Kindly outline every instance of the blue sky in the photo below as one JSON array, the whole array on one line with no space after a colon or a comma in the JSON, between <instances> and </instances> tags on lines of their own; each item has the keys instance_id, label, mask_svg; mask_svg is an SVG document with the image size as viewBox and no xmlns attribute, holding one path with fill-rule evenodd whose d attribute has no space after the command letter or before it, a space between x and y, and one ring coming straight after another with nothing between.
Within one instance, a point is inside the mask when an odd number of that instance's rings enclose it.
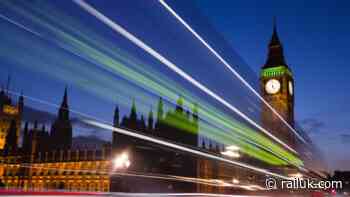
<instances>
[{"instance_id":1,"label":"blue sky","mask_svg":"<svg viewBox=\"0 0 350 197\"><path fill-rule=\"evenodd\" d=\"M314 141L323 151L332 169L340 168L349 170L350 164L350 151L350 135L349 120L350 80L349 76L350 72L349 61L350 39L349 40L350 29L348 25L350 18L348 11L350 7L350 2L342 0L338 1L304 1L300 0L294 1L219 1L202 0L197 2L198 6L211 22L248 64L252 68L257 72L264 63L267 51L267 44L271 36L273 16L277 18L278 33L283 44L287 62L293 71L296 83L296 118L309 132Z\"/></svg>"},{"instance_id":2,"label":"blue sky","mask_svg":"<svg viewBox=\"0 0 350 197\"><path fill-rule=\"evenodd\" d=\"M294 74L296 85L296 118L326 155L332 169L349 169L350 161L345 161L350 155L347 151L350 147L349 112L350 108L347 102L350 96L349 85L350 68L348 64L349 38L350 29L347 24L349 17L347 11L350 5L347 1L295 1L291 2L275 1L223 1L200 0L196 1L166 1L204 37L245 77L257 88L257 73L266 60L267 44L272 34L272 17L277 16L278 33L283 44L287 62ZM102 65L95 64L60 48L60 45L76 51L73 44L60 37L59 30L63 30L79 39L84 40L79 34L92 38L97 35L144 62L147 68L152 68L193 93L233 117L237 116L210 99L159 63L101 23L80 9L70 1L56 2L26 5L16 4L20 7L35 9L35 5L42 12L42 22L30 20L30 14L24 15L5 6L0 8L0 13L42 34L44 38L38 37L5 20L1 20L0 24L5 33L1 38L1 62L6 71L0 73L2 83L5 83L8 73L13 73L12 88L17 91L23 90L26 95L38 98L56 104L60 103L64 88L68 79L70 105L74 109L111 122L118 90L127 90L121 84L127 80L118 78L104 69ZM256 119L259 111L252 109L251 103L257 103L256 98L245 89L223 66L218 60L214 57L165 11L157 1L139 1L130 2L110 1L88 1L95 7L161 52L180 67L247 113ZM80 66L86 66L84 72L69 73L71 76L57 76L55 72L43 74L43 68L55 69L59 72L61 68L76 70ZM112 83L99 83L100 79L82 78L88 72L105 77L114 77ZM143 95L135 94L128 97L128 103L121 112L126 114L132 100L135 96L138 104L143 101ZM97 88L107 94L97 94L81 87ZM147 110L157 102L152 96L153 100L147 103ZM56 30L48 29L46 24L55 24ZM40 109L44 106L25 101ZM61 17L69 17L79 22L61 19ZM16 64L25 58L31 60L21 64ZM52 13L51 6L58 12L57 16ZM46 110L54 113L56 109L51 107ZM57 17L47 20L50 15ZM66 25L74 29L68 31ZM94 44L95 39L87 40ZM46 52L40 55L39 50Z\"/></svg>"}]
</instances>

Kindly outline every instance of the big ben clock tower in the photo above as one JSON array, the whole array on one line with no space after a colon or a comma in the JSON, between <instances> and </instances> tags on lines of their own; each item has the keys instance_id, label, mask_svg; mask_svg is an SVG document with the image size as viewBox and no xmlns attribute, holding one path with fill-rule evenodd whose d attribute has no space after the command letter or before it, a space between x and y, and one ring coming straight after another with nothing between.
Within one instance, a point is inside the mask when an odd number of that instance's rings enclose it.
<instances>
[{"instance_id":1,"label":"big ben clock tower","mask_svg":"<svg viewBox=\"0 0 350 197\"><path fill-rule=\"evenodd\" d=\"M285 61L282 45L278 37L276 25L274 24L272 37L268 46L268 56L266 62L261 70L260 81L261 93L263 97L276 111L290 126L294 127L294 82L292 73ZM263 103L262 110L262 121L263 127L269 130L274 135L284 142L292 146L292 148L295 144L294 136L292 132L274 112L267 106Z\"/></svg>"}]
</instances>

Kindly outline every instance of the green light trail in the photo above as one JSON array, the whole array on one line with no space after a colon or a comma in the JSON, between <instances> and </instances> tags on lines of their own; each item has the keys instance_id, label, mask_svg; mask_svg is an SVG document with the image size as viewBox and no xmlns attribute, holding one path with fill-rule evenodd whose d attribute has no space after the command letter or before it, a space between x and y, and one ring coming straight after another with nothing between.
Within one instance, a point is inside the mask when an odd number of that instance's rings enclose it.
<instances>
[{"instance_id":1,"label":"green light trail","mask_svg":"<svg viewBox=\"0 0 350 197\"><path fill-rule=\"evenodd\" d=\"M81 88L111 102L118 100L119 105L130 106L130 98L135 98L138 103L138 111L146 115L156 99L160 96L167 100L166 108L173 108L172 104L181 94L185 99L184 107L190 109L194 102L200 105L200 134L215 140L226 145L234 144L239 146L243 152L253 157L273 165L286 165L290 163L297 166L302 166L303 162L297 157L273 142L268 138L238 121L189 92L179 84L163 75L124 51L88 29L71 20L65 15L50 11L53 15L48 15L42 10L26 5L30 9L26 10L8 2L3 3L11 9L43 28L48 30L54 36L49 40L84 60L78 60L60 49L55 49L54 53L47 53L48 44L39 45L37 41L24 38L20 40L10 40L8 45L15 44L19 48L35 47L35 50L29 50L19 58L13 61L20 65L54 77L59 80L75 84ZM181 128L189 132L194 132L193 127L184 125L182 120L171 119L167 124ZM10 49L14 55L17 48L1 49L1 57L10 58ZM257 144L272 152L272 154L252 144ZM107 74L95 67L99 67L111 73ZM279 157L285 158L288 162L281 159ZM83 83L89 80L89 84Z\"/></svg>"}]
</instances>

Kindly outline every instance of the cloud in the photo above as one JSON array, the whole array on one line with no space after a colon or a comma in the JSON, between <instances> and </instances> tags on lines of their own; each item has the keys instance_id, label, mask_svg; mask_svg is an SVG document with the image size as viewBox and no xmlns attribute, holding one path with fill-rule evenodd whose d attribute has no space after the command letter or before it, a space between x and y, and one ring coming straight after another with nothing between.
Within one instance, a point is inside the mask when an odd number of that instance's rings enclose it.
<instances>
[{"instance_id":1,"label":"cloud","mask_svg":"<svg viewBox=\"0 0 350 197\"><path fill-rule=\"evenodd\" d=\"M325 123L317 119L312 118L308 118L301 121L301 123L302 129L303 127L305 131L310 134L317 133L321 131L323 127L324 128L325 127Z\"/></svg>"}]
</instances>

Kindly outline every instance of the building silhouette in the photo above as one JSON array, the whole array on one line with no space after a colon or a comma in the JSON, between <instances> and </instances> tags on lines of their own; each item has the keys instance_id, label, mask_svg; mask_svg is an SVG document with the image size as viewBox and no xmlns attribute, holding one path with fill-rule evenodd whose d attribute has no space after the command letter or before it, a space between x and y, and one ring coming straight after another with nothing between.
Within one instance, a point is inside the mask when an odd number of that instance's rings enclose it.
<instances>
[{"instance_id":1,"label":"building silhouette","mask_svg":"<svg viewBox=\"0 0 350 197\"><path fill-rule=\"evenodd\" d=\"M3 140L4 145L0 153L0 178L6 188L15 188L40 190L47 189L60 189L88 191L110 191L109 176L111 149L110 145L106 144L102 149L71 149L72 141L72 126L69 116L68 95L66 87L61 105L58 111L57 117L52 126L50 131L46 129L44 124L40 127L36 120L32 126L27 121L24 125L22 139L22 146L19 145L19 131L21 128L21 118L23 107L23 96L20 97L17 105L11 105L10 95L3 91L1 93L1 104L3 112L0 116L2 128L7 128L6 135Z\"/></svg>"},{"instance_id":2,"label":"building silhouette","mask_svg":"<svg viewBox=\"0 0 350 197\"><path fill-rule=\"evenodd\" d=\"M243 180L248 184L259 183L263 185L266 178L263 174L257 174L245 169L206 158L201 158L138 138L113 131L111 143L107 143L101 148L85 148L73 149L72 143L73 131L69 110L68 91L65 87L63 98L55 120L49 129L43 124L25 122L23 129L21 124L24 105L24 99L21 95L15 105L7 91L1 89L0 96L0 178L6 188L17 188L41 190L50 189L63 189L73 191L108 191L131 192L192 192L196 191L202 193L233 193L234 188L218 187L214 184L207 184L211 181L222 180L229 182ZM140 113L137 108L137 103L133 99L129 114L121 117L118 104L114 107L113 126L139 134L150 137L163 140L221 157L226 157L221 153L226 149L223 145L208 139L199 140L200 128L200 106L194 102L191 106L184 106L184 98L179 96L174 109L165 110L163 98L159 98L155 109L150 108L147 116ZM292 72L285 60L282 45L278 36L276 25L274 25L271 39L268 48L268 54L266 62L261 69L260 82L262 97L294 128L294 81ZM297 147L295 136L285 124L267 106L263 104L261 116L262 126L284 142L293 148ZM205 183L183 182L166 179L158 180L135 176L135 174L150 174L197 179ZM127 154L132 163L127 168L121 169L116 174L113 161L117 156ZM268 168L267 164L240 152L240 158L234 159L246 163L254 163L254 166ZM295 168L288 166L273 166L275 170L286 174L295 173ZM18 144L22 128L22 145ZM122 177L119 173L124 173Z\"/></svg>"},{"instance_id":3,"label":"building silhouette","mask_svg":"<svg viewBox=\"0 0 350 197\"><path fill-rule=\"evenodd\" d=\"M143 117L138 115L135 101L133 101L129 116L124 116L119 121L119 109L116 105L114 117L114 126L168 141L187 146L198 147L198 106L194 103L192 112L185 110L183 104L183 98L179 96L175 109L165 113L163 99L159 98L157 109L157 118L154 123L152 108L149 112L147 122ZM150 142L114 132L112 144L113 150L116 155L126 152L133 156L132 161L136 164L131 166L128 170L146 173L151 173L190 177L197 177L197 159L187 154L174 150L168 149ZM121 191L135 191L137 183L137 179L127 179L119 177L111 177L111 187ZM196 186L192 184L178 182L164 181L162 182L156 182L153 184L164 185L164 189L170 187L172 191L194 191ZM143 188L142 191L146 192L154 190L153 188ZM141 179L139 185L143 185ZM145 180L149 182L151 180Z\"/></svg>"},{"instance_id":4,"label":"building silhouette","mask_svg":"<svg viewBox=\"0 0 350 197\"><path fill-rule=\"evenodd\" d=\"M54 123L53 124L51 130L51 137L53 141L52 142L52 148L57 149L69 149L71 148L72 140L72 126L69 117L69 110L68 101L67 88L65 88L65 90L63 98L61 105L59 109L58 116Z\"/></svg>"},{"instance_id":5,"label":"building silhouette","mask_svg":"<svg viewBox=\"0 0 350 197\"><path fill-rule=\"evenodd\" d=\"M73 129L69 114L68 92L66 87L57 116L50 129L36 121L32 123L25 122L22 131L22 144L18 144L21 125L20 117L23 107L23 95L19 100L19 104L11 106L13 110L18 109L16 115L1 114L0 118L8 120L4 140L4 147L0 153L0 177L6 188L17 188L42 190L47 189L62 189L78 191L134 191L142 186L146 180L116 176L113 175L113 157L124 152L129 153L133 163L128 170L140 173L150 173L165 174L177 176L194 177L199 176L197 168L198 162L197 158L188 155L184 153L165 148L150 142L114 132L112 142L105 144L101 149L72 149L72 141ZM149 112L146 121L142 114L138 114L136 102L133 101L129 114L120 118L118 105L114 110L113 126L120 128L180 144L186 146L198 147L198 141L199 118L197 104L193 104L192 111L186 110L183 105L183 98L179 97L175 109L165 112L162 97L158 101L156 121L154 121L152 108ZM160 181L155 184L165 185L171 191L194 191L197 185L185 183L168 181ZM2 96L2 105L10 109L10 97L3 91Z\"/></svg>"}]
</instances>

